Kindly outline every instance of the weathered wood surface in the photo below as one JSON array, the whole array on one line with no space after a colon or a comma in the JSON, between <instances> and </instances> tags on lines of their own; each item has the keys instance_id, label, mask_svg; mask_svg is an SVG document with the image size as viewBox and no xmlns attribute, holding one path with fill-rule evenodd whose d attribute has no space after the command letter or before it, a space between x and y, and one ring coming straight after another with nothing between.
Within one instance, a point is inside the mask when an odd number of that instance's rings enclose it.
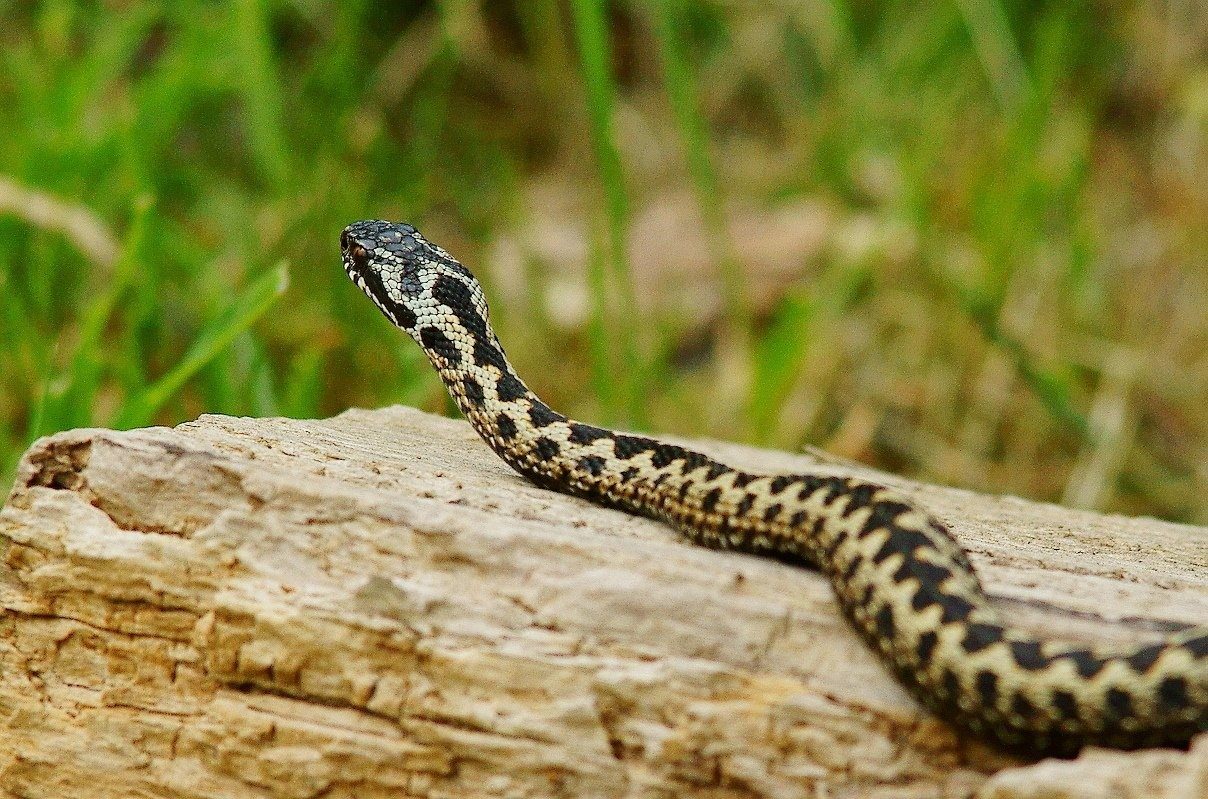
<instances>
[{"instance_id":1,"label":"weathered wood surface","mask_svg":"<svg viewBox=\"0 0 1208 799\"><path fill-rule=\"evenodd\" d=\"M259 420L209 416L173 429L71 431L39 442L26 454L0 525L0 796L7 797L547 797L1208 797L1208 735L1189 752L1090 752L1071 762L1026 763L960 738L921 711L844 626L821 576L775 562L690 547L664 526L538 489L507 470L464 424L398 407L317 421ZM876 476L903 488L945 520L966 543L989 589L1022 623L1054 634L1136 641L1183 622L1208 622L1208 530L1145 519L1116 518ZM792 471L818 466L813 458L719 444L700 444L711 453L751 468Z\"/></svg>"}]
</instances>

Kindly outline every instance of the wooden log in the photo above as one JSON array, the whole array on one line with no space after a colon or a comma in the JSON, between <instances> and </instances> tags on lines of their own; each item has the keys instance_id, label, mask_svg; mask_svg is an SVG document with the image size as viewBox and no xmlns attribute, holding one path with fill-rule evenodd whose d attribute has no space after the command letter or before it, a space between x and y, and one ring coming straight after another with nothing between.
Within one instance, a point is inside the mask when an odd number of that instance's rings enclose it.
<instances>
[{"instance_id":1,"label":"wooden log","mask_svg":"<svg viewBox=\"0 0 1208 799\"><path fill-rule=\"evenodd\" d=\"M38 441L25 456L0 522L0 797L316 798L359 797L1078 797L1208 797L1208 735L1189 751L1088 752L1076 760L1030 763L961 737L920 709L845 626L822 576L776 562L689 546L668 527L536 488L499 463L466 424L398 407L309 421L208 416L173 429L71 431ZM1208 528L1115 517L925 485L811 457L698 441L713 456L756 470L853 472L901 487L944 520L965 543L991 594L1021 623L1051 635L1133 642L1208 616Z\"/></svg>"}]
</instances>

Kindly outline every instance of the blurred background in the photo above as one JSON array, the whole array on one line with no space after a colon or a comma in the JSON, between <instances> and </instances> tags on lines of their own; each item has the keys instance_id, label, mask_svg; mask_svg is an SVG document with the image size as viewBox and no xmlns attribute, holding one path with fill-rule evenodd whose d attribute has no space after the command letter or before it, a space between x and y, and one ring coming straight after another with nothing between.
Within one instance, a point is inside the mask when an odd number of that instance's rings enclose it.
<instances>
[{"instance_id":1,"label":"blurred background","mask_svg":"<svg viewBox=\"0 0 1208 799\"><path fill-rule=\"evenodd\" d=\"M730 439L797 451L807 445L920 479L1118 512L1208 524L1208 9L1203 3L807 0L770 2L534 0L370 3L305 1L0 2L0 492L30 440L67 427L175 424L204 412L312 417L397 402L453 412L425 359L343 276L336 243L342 226L361 217L409 220L472 267L487 287L498 331L523 377L555 407L578 418L648 431Z\"/></svg>"}]
</instances>

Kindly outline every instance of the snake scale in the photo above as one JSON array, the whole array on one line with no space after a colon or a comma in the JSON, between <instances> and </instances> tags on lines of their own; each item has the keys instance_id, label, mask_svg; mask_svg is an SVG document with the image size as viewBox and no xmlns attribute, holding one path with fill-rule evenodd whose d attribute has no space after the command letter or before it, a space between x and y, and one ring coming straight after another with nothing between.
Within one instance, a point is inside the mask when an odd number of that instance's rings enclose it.
<instances>
[{"instance_id":1,"label":"snake scale","mask_svg":"<svg viewBox=\"0 0 1208 799\"><path fill-rule=\"evenodd\" d=\"M344 270L389 319L421 345L464 415L489 446L517 472L541 486L670 523L693 542L711 547L765 555L820 569L830 581L843 613L856 631L923 705L956 725L1009 748L1069 755L1087 743L1123 748L1186 744L1194 734L1208 729L1208 627L1190 627L1151 644L1112 649L1042 639L1010 624L991 606L964 551L944 525L895 490L856 478L816 474L758 475L735 469L690 449L570 420L538 399L516 375L490 325L484 292L465 266L407 224L373 220L351 224L340 236Z\"/></svg>"}]
</instances>

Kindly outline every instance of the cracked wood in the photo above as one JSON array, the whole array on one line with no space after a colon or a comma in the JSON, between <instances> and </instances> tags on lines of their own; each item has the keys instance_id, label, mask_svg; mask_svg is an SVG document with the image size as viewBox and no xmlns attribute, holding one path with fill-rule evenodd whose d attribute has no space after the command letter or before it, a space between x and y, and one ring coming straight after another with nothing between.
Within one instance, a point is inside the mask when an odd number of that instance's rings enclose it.
<instances>
[{"instance_id":1,"label":"cracked wood","mask_svg":"<svg viewBox=\"0 0 1208 799\"><path fill-rule=\"evenodd\" d=\"M0 521L0 716L0 796L126 797L565 796L857 797L880 790L894 796L1054 796L1094 774L1101 795L1195 797L1205 794L1208 748L1202 735L1190 752L1093 753L1057 766L1013 760L957 737L918 709L844 626L821 576L789 565L691 547L664 526L535 488L498 463L465 424L394 407L318 421L205 418L172 430L76 431L43 440L29 450ZM1116 518L939 488L835 466L831 470L891 483L932 507L967 545L992 594L1025 624L1075 638L1137 640L1165 631L1174 620L1208 618L1208 529ZM804 457L707 442L699 448L756 471L792 471L808 463Z\"/></svg>"}]
</instances>

